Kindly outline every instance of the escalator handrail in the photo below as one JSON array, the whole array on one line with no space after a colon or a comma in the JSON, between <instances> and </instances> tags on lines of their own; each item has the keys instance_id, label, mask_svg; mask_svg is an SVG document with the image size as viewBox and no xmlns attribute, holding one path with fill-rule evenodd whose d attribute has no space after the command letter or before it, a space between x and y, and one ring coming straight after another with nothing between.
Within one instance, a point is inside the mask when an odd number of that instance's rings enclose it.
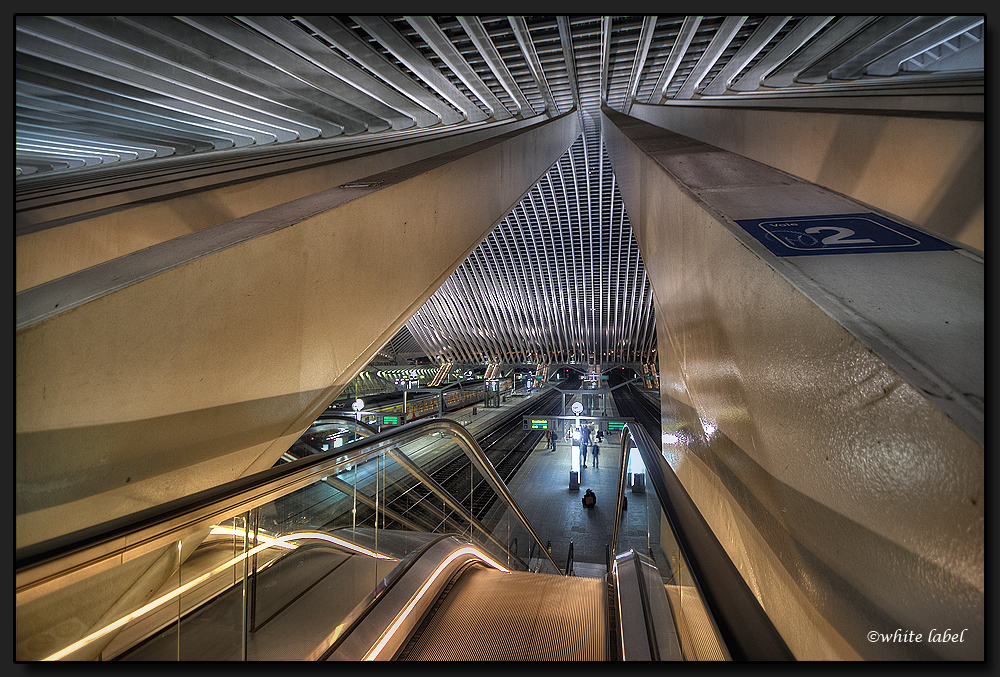
<instances>
[{"instance_id":1,"label":"escalator handrail","mask_svg":"<svg viewBox=\"0 0 1000 677\"><path fill-rule=\"evenodd\" d=\"M428 544L407 562L407 566L391 579L386 579L386 588L361 604L349 623L338 632L337 636L317 649L306 660L330 660L341 661L376 660L383 649L382 659L391 658L400 650L448 584L471 565L477 564L510 572L477 547L454 537L445 536Z\"/></svg>"},{"instance_id":2,"label":"escalator handrail","mask_svg":"<svg viewBox=\"0 0 1000 677\"><path fill-rule=\"evenodd\" d=\"M434 548L440 541L448 540L453 541L457 540L454 535L444 534L430 541L403 557L390 573L381 580L374 590L347 615L335 629L305 660L323 660L335 651L344 640L371 612L375 606L396 584L400 580L411 571L417 561L428 551Z\"/></svg>"},{"instance_id":3,"label":"escalator handrail","mask_svg":"<svg viewBox=\"0 0 1000 677\"><path fill-rule=\"evenodd\" d=\"M639 554L632 550L616 557L615 571L620 574L625 562L631 565L635 574L634 579L626 582L633 585L639 598L644 630L645 628L646 645L644 649L648 651L648 655L634 658L634 660L647 660L655 662L660 661L660 652L652 617L651 607L642 570L642 561ZM633 660L628 654L625 643L622 644L623 660ZM616 580L616 585L620 586L624 583L619 576ZM619 609L619 619L624 615L624 609Z\"/></svg>"},{"instance_id":4,"label":"escalator handrail","mask_svg":"<svg viewBox=\"0 0 1000 677\"><path fill-rule=\"evenodd\" d=\"M205 528L206 523L224 521L313 483L350 465L358 464L386 450L435 433L445 433L454 440L511 510L546 555L557 572L562 573L471 433L455 421L443 418L419 420L369 436L340 449L345 455L318 454L277 466L137 513L17 550L15 554L16 600L20 604L98 572L157 549Z\"/></svg>"},{"instance_id":5,"label":"escalator handrail","mask_svg":"<svg viewBox=\"0 0 1000 677\"><path fill-rule=\"evenodd\" d=\"M795 661L794 656L697 507L644 428L636 423L626 423L621 436L621 460L612 544L613 552L617 552L617 539L622 513L630 438L634 441L644 463L648 478L666 516L693 581L730 656L737 661Z\"/></svg>"}]
</instances>

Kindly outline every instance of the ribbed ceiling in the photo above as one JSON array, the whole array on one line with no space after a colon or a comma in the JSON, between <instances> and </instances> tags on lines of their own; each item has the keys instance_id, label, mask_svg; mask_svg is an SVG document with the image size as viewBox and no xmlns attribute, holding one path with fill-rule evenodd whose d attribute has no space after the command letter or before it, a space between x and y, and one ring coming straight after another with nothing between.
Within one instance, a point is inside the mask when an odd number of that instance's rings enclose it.
<instances>
[{"instance_id":1,"label":"ribbed ceiling","mask_svg":"<svg viewBox=\"0 0 1000 677\"><path fill-rule=\"evenodd\" d=\"M21 16L16 16L15 171L18 198L85 184L135 166L153 167L169 158L217 157L209 151L338 145L507 120L581 111L585 133L416 314L405 328L429 356L449 361L547 361L650 362L656 345L649 283L600 138L598 121L601 102L626 114L634 102L656 104L685 99L774 97L806 92L817 95L914 90L958 84L983 85L984 77L983 16L577 16L209 16Z\"/></svg>"}]
</instances>

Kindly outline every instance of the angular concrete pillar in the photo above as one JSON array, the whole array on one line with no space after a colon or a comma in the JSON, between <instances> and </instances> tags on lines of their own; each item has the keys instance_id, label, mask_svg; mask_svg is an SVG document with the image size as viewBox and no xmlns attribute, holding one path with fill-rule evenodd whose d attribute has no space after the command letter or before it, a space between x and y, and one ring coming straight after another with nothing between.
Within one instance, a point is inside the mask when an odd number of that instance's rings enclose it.
<instances>
[{"instance_id":1,"label":"angular concrete pillar","mask_svg":"<svg viewBox=\"0 0 1000 677\"><path fill-rule=\"evenodd\" d=\"M804 660L984 659L984 387L983 260L974 249L933 235L904 220L762 164L606 109L601 129L654 292L660 373L664 454L795 655ZM932 642L929 631L965 631L962 642ZM923 634L922 642L892 639L898 629Z\"/></svg>"},{"instance_id":2,"label":"angular concrete pillar","mask_svg":"<svg viewBox=\"0 0 1000 677\"><path fill-rule=\"evenodd\" d=\"M27 289L16 296L16 542L18 548L168 501L271 466L277 459L564 152L580 133L577 114L569 114L399 164L347 186L332 187L134 252Z\"/></svg>"}]
</instances>

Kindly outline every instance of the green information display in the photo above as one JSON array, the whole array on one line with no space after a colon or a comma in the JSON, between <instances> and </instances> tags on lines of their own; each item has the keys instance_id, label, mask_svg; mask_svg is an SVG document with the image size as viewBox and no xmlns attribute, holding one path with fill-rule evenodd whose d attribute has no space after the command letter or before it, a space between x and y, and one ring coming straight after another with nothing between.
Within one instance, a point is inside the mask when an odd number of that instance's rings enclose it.
<instances>
[{"instance_id":1,"label":"green information display","mask_svg":"<svg viewBox=\"0 0 1000 677\"><path fill-rule=\"evenodd\" d=\"M523 416L523 430L559 430L563 420L565 425L575 426L583 422L594 423L610 432L622 431L626 423L634 419L627 417L622 420L613 420L603 417L574 415L576 416L553 416L545 418L535 418L528 416Z\"/></svg>"},{"instance_id":2,"label":"green information display","mask_svg":"<svg viewBox=\"0 0 1000 677\"><path fill-rule=\"evenodd\" d=\"M382 425L401 425L405 420L403 415L387 414L382 416Z\"/></svg>"}]
</instances>

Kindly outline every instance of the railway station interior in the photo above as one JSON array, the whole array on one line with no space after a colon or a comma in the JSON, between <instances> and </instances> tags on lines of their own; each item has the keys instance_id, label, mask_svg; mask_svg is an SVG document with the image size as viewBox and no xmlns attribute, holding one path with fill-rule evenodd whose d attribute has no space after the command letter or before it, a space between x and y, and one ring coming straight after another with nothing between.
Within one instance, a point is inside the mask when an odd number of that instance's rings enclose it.
<instances>
[{"instance_id":1,"label":"railway station interior","mask_svg":"<svg viewBox=\"0 0 1000 677\"><path fill-rule=\"evenodd\" d=\"M571 661L985 661L984 331L985 15L15 15L15 661L520 660Z\"/></svg>"}]
</instances>

